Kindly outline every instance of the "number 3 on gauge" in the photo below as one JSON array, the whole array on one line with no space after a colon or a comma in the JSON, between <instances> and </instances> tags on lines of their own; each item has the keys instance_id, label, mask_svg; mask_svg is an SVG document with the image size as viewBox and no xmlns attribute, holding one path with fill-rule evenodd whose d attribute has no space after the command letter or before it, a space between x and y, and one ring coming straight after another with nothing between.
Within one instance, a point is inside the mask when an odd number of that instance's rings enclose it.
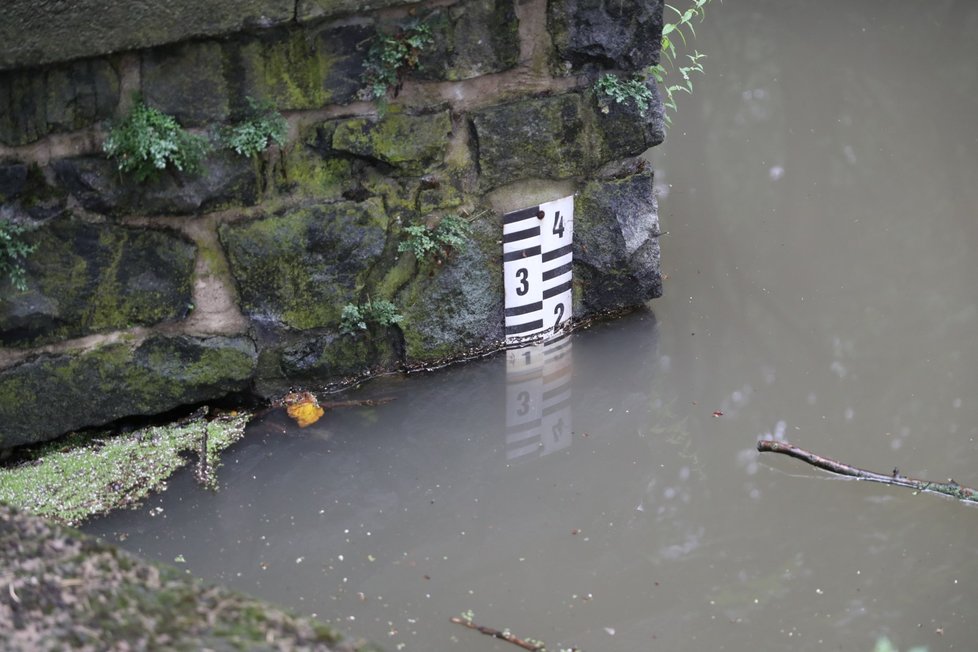
<instances>
[{"instance_id":1,"label":"number 3 on gauge","mask_svg":"<svg viewBox=\"0 0 978 652\"><path fill-rule=\"evenodd\" d=\"M516 276L520 281L520 287L516 288L516 294L519 296L524 296L529 292L528 271L526 268L519 268L516 272Z\"/></svg>"}]
</instances>

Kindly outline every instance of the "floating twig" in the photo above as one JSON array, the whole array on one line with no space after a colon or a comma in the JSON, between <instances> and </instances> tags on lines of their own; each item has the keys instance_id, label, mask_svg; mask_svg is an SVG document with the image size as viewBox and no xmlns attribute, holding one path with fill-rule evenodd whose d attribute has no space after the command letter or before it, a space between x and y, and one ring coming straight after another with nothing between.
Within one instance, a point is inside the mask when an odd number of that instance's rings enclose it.
<instances>
[{"instance_id":1,"label":"floating twig","mask_svg":"<svg viewBox=\"0 0 978 652\"><path fill-rule=\"evenodd\" d=\"M898 469L894 469L892 473L888 475L866 470L815 454L786 442L774 440L758 440L757 450L761 452L772 452L787 455L803 461L818 468L841 475L884 484L909 488L917 491L937 493L965 501L978 502L978 491L961 485L952 479L947 482L935 482L908 477L900 474Z\"/></svg>"},{"instance_id":2,"label":"floating twig","mask_svg":"<svg viewBox=\"0 0 978 652\"><path fill-rule=\"evenodd\" d=\"M478 625L472 622L471 618L461 617L452 617L451 622L476 630L485 635L500 639L533 652L538 652L545 651L546 647L544 643L540 641L522 639L514 635L507 630L499 630L489 627Z\"/></svg>"}]
</instances>

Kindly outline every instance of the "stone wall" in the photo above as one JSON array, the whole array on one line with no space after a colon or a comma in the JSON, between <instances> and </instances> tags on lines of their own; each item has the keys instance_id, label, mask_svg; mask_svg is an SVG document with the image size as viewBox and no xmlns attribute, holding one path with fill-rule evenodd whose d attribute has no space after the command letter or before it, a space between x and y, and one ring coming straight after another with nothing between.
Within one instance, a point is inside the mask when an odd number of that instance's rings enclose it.
<instances>
[{"instance_id":1,"label":"stone wall","mask_svg":"<svg viewBox=\"0 0 978 652\"><path fill-rule=\"evenodd\" d=\"M372 369L427 364L500 342L503 328L501 213L576 192L575 317L641 304L659 295L658 228L651 171L637 156L663 139L662 107L657 98L648 112L597 97L591 86L600 72L635 72L657 61L663 9L660 0L440 0L407 6L398 0L283 0L150 3L89 0L73 3L14 0L6 5L0 61L0 218L22 226L35 249L26 262L27 290L0 279L0 448L38 441L126 416L151 414L241 391L273 392L287 383L317 385ZM248 97L270 100L289 120L289 141L254 160L223 150L210 155L198 174L169 171L144 184L124 175L100 152L109 120L126 114L134 94L204 135L242 115ZM419 19L430 25L435 41L386 107L361 100L366 52L377 35ZM471 243L439 261L425 262L398 251L408 225L434 225L448 213L470 223ZM378 299L390 300L405 318L398 324L351 335L340 331L342 307Z\"/></svg>"}]
</instances>

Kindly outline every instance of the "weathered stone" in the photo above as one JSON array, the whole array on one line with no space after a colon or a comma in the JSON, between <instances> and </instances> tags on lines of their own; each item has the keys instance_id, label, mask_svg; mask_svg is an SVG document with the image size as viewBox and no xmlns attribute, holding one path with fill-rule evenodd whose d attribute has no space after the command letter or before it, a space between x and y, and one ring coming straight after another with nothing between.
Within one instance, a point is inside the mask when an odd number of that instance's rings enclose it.
<instances>
[{"instance_id":1,"label":"weathered stone","mask_svg":"<svg viewBox=\"0 0 978 652\"><path fill-rule=\"evenodd\" d=\"M19 223L47 221L63 213L68 195L63 189L50 183L39 166L16 163L0 164L0 219L6 219Z\"/></svg>"},{"instance_id":2,"label":"weathered stone","mask_svg":"<svg viewBox=\"0 0 978 652\"><path fill-rule=\"evenodd\" d=\"M504 336L502 270L497 241L500 226L497 222L474 225L473 242L454 253L444 264L434 268L423 265L415 278L410 281L398 295L397 302L405 319L400 325L404 335L406 362L411 363L431 361L461 354L470 348L479 348L502 340Z\"/></svg>"},{"instance_id":3,"label":"weathered stone","mask_svg":"<svg viewBox=\"0 0 978 652\"><path fill-rule=\"evenodd\" d=\"M223 34L286 23L294 18L295 0L170 0L164 2L120 2L113 0L76 0L70 1L5 0L3 8L4 15L0 25L0 69L32 66L128 50L141 49L198 37Z\"/></svg>"},{"instance_id":4,"label":"weathered stone","mask_svg":"<svg viewBox=\"0 0 978 652\"><path fill-rule=\"evenodd\" d=\"M451 117L448 110L430 114L416 115L388 111L384 117L378 121L360 118L342 121L337 126L332 139L332 149L383 163L393 167L395 173L406 175L419 175L432 166L441 162L447 149L452 131Z\"/></svg>"},{"instance_id":5,"label":"weathered stone","mask_svg":"<svg viewBox=\"0 0 978 652\"><path fill-rule=\"evenodd\" d=\"M575 243L575 274L582 292L574 298L581 300L574 312L582 314L636 306L661 295L661 279L659 273L659 248L657 238L657 223L650 184L640 178L633 178L629 180L604 183L587 189L577 216L578 239Z\"/></svg>"},{"instance_id":6,"label":"weathered stone","mask_svg":"<svg viewBox=\"0 0 978 652\"><path fill-rule=\"evenodd\" d=\"M60 159L51 164L61 184L87 210L108 215L157 214L179 214L198 213L240 203L251 204L256 202L258 179L251 161L228 150L218 150L209 155L201 164L199 173L182 173L168 168L160 173L158 177L141 184L117 170L114 162L100 157L84 157Z\"/></svg>"},{"instance_id":7,"label":"weathered stone","mask_svg":"<svg viewBox=\"0 0 978 652\"><path fill-rule=\"evenodd\" d=\"M48 343L78 336L181 318L190 310L195 247L181 238L163 232L63 219L47 224L28 235L25 240L36 247L26 261L28 290L18 293L5 284L0 290L0 345L11 346Z\"/></svg>"},{"instance_id":8,"label":"weathered stone","mask_svg":"<svg viewBox=\"0 0 978 652\"><path fill-rule=\"evenodd\" d=\"M661 295L662 288L659 265L659 222L651 172L643 172L625 178L588 182L575 201L574 273L580 303L573 308L576 316L609 310L636 306Z\"/></svg>"},{"instance_id":9,"label":"weathered stone","mask_svg":"<svg viewBox=\"0 0 978 652\"><path fill-rule=\"evenodd\" d=\"M102 425L126 416L158 414L181 405L208 401L248 388L256 363L254 344L247 338L212 337L208 338L155 336L134 347L127 343L110 344L81 354L40 355L0 372L0 448L40 442L79 428Z\"/></svg>"},{"instance_id":10,"label":"weathered stone","mask_svg":"<svg viewBox=\"0 0 978 652\"><path fill-rule=\"evenodd\" d=\"M660 49L663 4L662 0L549 0L547 13L548 27L559 58L569 63L573 69L588 68L638 70L657 63Z\"/></svg>"},{"instance_id":11,"label":"weathered stone","mask_svg":"<svg viewBox=\"0 0 978 652\"><path fill-rule=\"evenodd\" d=\"M304 330L319 327L337 327L343 305L355 301L365 275L383 249L386 238L387 220L380 200L370 199L361 203L347 202L296 209L281 215L221 226L219 234L227 253L232 273L239 289L242 310L254 321L264 327Z\"/></svg>"},{"instance_id":12,"label":"weathered stone","mask_svg":"<svg viewBox=\"0 0 978 652\"><path fill-rule=\"evenodd\" d=\"M563 95L525 100L474 112L472 116L476 139L478 163L483 185L491 188L526 177L560 179L582 174L588 169L590 153L580 94L571 93Z\"/></svg>"},{"instance_id":13,"label":"weathered stone","mask_svg":"<svg viewBox=\"0 0 978 652\"><path fill-rule=\"evenodd\" d=\"M0 202L4 202L12 200L18 197L26 188L28 175L28 165L17 162L4 162L0 164Z\"/></svg>"},{"instance_id":14,"label":"weathered stone","mask_svg":"<svg viewBox=\"0 0 978 652\"><path fill-rule=\"evenodd\" d=\"M90 126L101 120L111 117L119 101L119 76L113 67L104 59L90 59L62 65L43 70L20 70L0 73L0 143L11 145L23 145L37 140L50 133L69 131Z\"/></svg>"},{"instance_id":15,"label":"weathered stone","mask_svg":"<svg viewBox=\"0 0 978 652\"><path fill-rule=\"evenodd\" d=\"M652 96L646 111L642 111L632 99L622 104L608 98L598 98L593 90L589 91L585 97L594 112L596 130L602 146L593 151L595 164L600 165L610 161L638 155L650 148L660 144L664 140L665 130L663 107L656 83L651 79L645 83Z\"/></svg>"},{"instance_id":16,"label":"weathered stone","mask_svg":"<svg viewBox=\"0 0 978 652\"><path fill-rule=\"evenodd\" d=\"M174 117L184 127L200 126L224 121L229 114L229 103L228 90L225 80L223 45L216 41L192 42L152 49L141 54L141 86L143 97L148 105Z\"/></svg>"},{"instance_id":17,"label":"weathered stone","mask_svg":"<svg viewBox=\"0 0 978 652\"><path fill-rule=\"evenodd\" d=\"M323 334L285 348L281 357L281 369L287 379L335 379L346 376L361 376L377 369L395 369L399 363L396 340L385 328L372 327L370 331L342 335L333 333Z\"/></svg>"},{"instance_id":18,"label":"weathered stone","mask_svg":"<svg viewBox=\"0 0 978 652\"><path fill-rule=\"evenodd\" d=\"M465 0L447 8L435 10L425 21L432 29L433 44L424 50L421 56L418 70L410 72L409 76L416 79L439 80L463 80L486 74L504 71L517 65L519 56L519 23L515 10L514 0Z\"/></svg>"},{"instance_id":19,"label":"weathered stone","mask_svg":"<svg viewBox=\"0 0 978 652\"><path fill-rule=\"evenodd\" d=\"M227 46L231 84L240 103L247 96L272 100L280 110L316 109L329 104L344 104L353 101L362 84L361 80L367 44L373 32L369 27L361 25L347 25L340 27L329 27L271 30L243 38L236 44Z\"/></svg>"}]
</instances>

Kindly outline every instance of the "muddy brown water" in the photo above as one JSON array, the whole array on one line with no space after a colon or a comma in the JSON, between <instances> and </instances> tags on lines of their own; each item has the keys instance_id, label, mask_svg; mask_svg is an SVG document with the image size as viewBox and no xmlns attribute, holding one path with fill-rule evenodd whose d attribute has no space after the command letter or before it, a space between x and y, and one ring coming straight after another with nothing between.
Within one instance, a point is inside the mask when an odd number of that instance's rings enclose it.
<instances>
[{"instance_id":1,"label":"muddy brown water","mask_svg":"<svg viewBox=\"0 0 978 652\"><path fill-rule=\"evenodd\" d=\"M226 457L216 494L196 489L188 472L140 510L112 515L84 528L152 559L180 559L192 573L317 616L393 650L517 650L449 622L450 617L472 609L476 622L582 650L870 650L881 635L902 650L923 644L931 650L978 650L978 510L940 497L831 477L790 459L758 456L756 439L773 435L858 466L978 485L978 10L975 2L730 0L712 4L694 45L709 56L692 97L683 96L666 144L651 154L658 172L666 294L646 311L577 333L537 376L507 374L506 354L427 375L384 379L344 398L397 396L388 406L336 411L301 431L280 414L267 417Z\"/></svg>"}]
</instances>

